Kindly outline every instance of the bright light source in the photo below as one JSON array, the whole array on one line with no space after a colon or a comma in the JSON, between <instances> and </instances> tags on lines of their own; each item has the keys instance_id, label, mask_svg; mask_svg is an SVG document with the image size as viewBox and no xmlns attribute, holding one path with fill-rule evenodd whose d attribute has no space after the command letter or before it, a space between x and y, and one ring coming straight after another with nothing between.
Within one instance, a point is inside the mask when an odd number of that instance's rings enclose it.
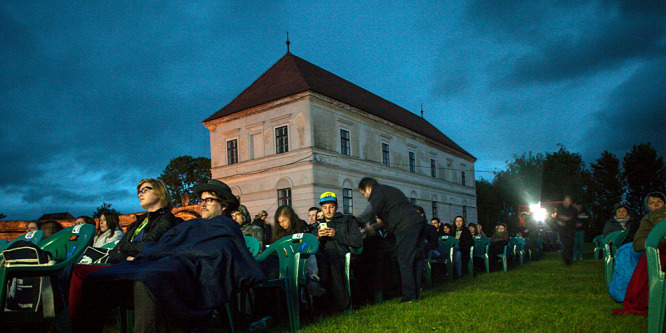
<instances>
[{"instance_id":1,"label":"bright light source","mask_svg":"<svg viewBox=\"0 0 666 333\"><path fill-rule=\"evenodd\" d=\"M537 221L544 221L546 218L547 213L546 209L541 207L539 202L539 204L537 204L529 205L529 207L534 219Z\"/></svg>"}]
</instances>

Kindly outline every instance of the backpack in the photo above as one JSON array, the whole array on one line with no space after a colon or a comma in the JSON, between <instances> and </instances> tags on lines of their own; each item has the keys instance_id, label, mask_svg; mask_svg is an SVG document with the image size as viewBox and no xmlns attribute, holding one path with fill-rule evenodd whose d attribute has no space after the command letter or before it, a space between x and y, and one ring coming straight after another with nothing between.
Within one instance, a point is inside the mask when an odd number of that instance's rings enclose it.
<instances>
[{"instance_id":1,"label":"backpack","mask_svg":"<svg viewBox=\"0 0 666 333\"><path fill-rule=\"evenodd\" d=\"M53 317L55 316L53 289L52 291L50 277L15 277L7 284L5 308L4 312L34 312L43 311L44 318ZM51 259L51 255L48 251L44 251L36 245L27 241L19 240L3 251L4 260L2 262L2 267L8 267L34 265L46 266L55 264L55 261Z\"/></svg>"}]
</instances>

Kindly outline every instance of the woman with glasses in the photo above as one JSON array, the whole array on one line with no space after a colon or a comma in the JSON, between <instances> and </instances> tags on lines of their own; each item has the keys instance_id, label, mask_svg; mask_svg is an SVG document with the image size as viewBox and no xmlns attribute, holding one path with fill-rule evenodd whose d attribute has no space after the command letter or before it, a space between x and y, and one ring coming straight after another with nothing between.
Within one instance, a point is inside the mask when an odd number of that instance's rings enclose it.
<instances>
[{"instance_id":1,"label":"woman with glasses","mask_svg":"<svg viewBox=\"0 0 666 333\"><path fill-rule=\"evenodd\" d=\"M172 199L164 183L160 180L149 178L141 181L137 187L137 194L141 207L147 210L146 214L137 215L137 220L128 226L125 234L114 250L110 252L109 259L109 263L117 263L126 260L132 260L138 254L145 243L158 241L163 234L168 230L178 224L181 220L172 214L171 210L172 206Z\"/></svg>"}]
</instances>

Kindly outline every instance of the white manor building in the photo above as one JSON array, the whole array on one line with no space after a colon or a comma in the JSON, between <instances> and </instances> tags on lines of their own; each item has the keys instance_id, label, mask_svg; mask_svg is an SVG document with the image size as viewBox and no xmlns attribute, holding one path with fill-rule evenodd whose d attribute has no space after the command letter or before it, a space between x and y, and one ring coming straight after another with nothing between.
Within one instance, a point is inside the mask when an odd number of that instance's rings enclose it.
<instances>
[{"instance_id":1,"label":"white manor building","mask_svg":"<svg viewBox=\"0 0 666 333\"><path fill-rule=\"evenodd\" d=\"M318 206L319 194L331 190L338 196L339 210L351 214L358 214L364 210L368 201L357 191L358 182L364 177L371 176L379 182L399 188L416 204L424 208L428 219L437 216L444 222L451 222L456 215L466 216L468 222L477 222L477 214L474 169L475 158L424 119L399 106L287 52L283 57L230 103L203 122L210 132L212 177L226 182L253 216L261 210L267 210L271 221L278 206L285 204L291 205L302 219L307 220L307 210L312 206Z\"/></svg>"}]
</instances>

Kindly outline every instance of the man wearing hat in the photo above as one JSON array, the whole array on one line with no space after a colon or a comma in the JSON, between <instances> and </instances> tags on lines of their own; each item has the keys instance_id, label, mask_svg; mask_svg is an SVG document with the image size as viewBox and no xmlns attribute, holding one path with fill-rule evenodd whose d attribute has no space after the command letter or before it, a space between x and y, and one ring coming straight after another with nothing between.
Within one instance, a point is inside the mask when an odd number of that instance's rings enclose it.
<instances>
[{"instance_id":1,"label":"man wearing hat","mask_svg":"<svg viewBox=\"0 0 666 333\"><path fill-rule=\"evenodd\" d=\"M316 255L319 272L320 281L324 286L325 289L330 291L336 308L341 311L346 308L350 301L349 296L346 289L344 275L344 265L346 253L354 251L363 245L363 240L356 219L351 215L345 215L337 211L338 206L336 194L332 192L324 192L320 197L320 205L324 215L324 218L316 229L311 232L319 238L320 248Z\"/></svg>"},{"instance_id":2,"label":"man wearing hat","mask_svg":"<svg viewBox=\"0 0 666 333\"><path fill-rule=\"evenodd\" d=\"M216 179L212 179L207 183L201 184L194 187L193 191L198 198L197 203L201 206L202 218L206 219L210 219L216 216L223 215L230 215L233 210L237 209L239 205L239 201L232 193L230 188L224 183Z\"/></svg>"}]
</instances>

